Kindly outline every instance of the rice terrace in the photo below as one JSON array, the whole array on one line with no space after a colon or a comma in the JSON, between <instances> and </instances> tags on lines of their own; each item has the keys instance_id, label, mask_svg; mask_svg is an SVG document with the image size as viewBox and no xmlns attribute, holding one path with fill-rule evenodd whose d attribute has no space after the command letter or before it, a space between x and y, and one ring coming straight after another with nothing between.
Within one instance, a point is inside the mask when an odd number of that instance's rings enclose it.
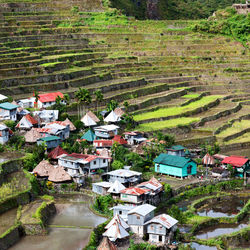
<instances>
[{"instance_id":1,"label":"rice terrace","mask_svg":"<svg viewBox=\"0 0 250 250\"><path fill-rule=\"evenodd\" d=\"M52 0L0 0L0 249L54 249L125 249L250 249L249 211L250 141L250 1L222 0ZM139 225L138 213L144 221Z\"/></svg>"}]
</instances>

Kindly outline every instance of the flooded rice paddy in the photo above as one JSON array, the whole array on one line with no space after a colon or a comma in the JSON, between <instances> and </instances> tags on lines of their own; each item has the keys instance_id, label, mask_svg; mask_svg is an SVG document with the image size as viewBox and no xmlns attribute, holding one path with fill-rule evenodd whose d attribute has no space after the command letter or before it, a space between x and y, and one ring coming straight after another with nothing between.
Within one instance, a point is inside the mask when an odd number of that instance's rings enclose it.
<instances>
[{"instance_id":1,"label":"flooded rice paddy","mask_svg":"<svg viewBox=\"0 0 250 250\"><path fill-rule=\"evenodd\" d=\"M217 247L211 246L202 245L195 242L192 242L187 244L194 249L201 250L217 250ZM187 245L186 243L185 245Z\"/></svg>"},{"instance_id":2,"label":"flooded rice paddy","mask_svg":"<svg viewBox=\"0 0 250 250\"><path fill-rule=\"evenodd\" d=\"M90 211L88 206L91 201L90 198L84 195L64 195L55 197L55 201L56 205L57 213L51 220L48 235L44 236L28 236L24 237L15 245L9 249L16 250L42 250L46 249L48 250L52 249L69 250L78 250L82 249L87 245L89 238L90 234L94 227L104 222L107 219L94 214Z\"/></svg>"},{"instance_id":3,"label":"flooded rice paddy","mask_svg":"<svg viewBox=\"0 0 250 250\"><path fill-rule=\"evenodd\" d=\"M245 197L232 195L233 196L228 196L217 198L215 201L214 199L208 200L206 204L201 208L197 210L197 214L200 216L206 216L214 218L223 217L235 217L246 204L248 201L249 197Z\"/></svg>"},{"instance_id":4,"label":"flooded rice paddy","mask_svg":"<svg viewBox=\"0 0 250 250\"><path fill-rule=\"evenodd\" d=\"M238 225L234 225L222 224L210 227L205 228L207 229L200 230L198 234L194 235L199 239L208 239L210 238L219 236L224 234L228 234L239 231L240 230L248 226L248 224L242 223Z\"/></svg>"}]
</instances>

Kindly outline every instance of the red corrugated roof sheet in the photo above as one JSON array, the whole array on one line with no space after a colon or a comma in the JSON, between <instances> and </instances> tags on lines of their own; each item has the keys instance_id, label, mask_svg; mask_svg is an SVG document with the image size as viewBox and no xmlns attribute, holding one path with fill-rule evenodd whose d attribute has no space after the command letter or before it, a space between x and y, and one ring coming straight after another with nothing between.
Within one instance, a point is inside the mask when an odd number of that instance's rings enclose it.
<instances>
[{"instance_id":1,"label":"red corrugated roof sheet","mask_svg":"<svg viewBox=\"0 0 250 250\"><path fill-rule=\"evenodd\" d=\"M131 188L127 188L123 190L121 190L121 193L125 194L129 194L139 196L150 191L151 190L139 188L133 187L129 187Z\"/></svg>"},{"instance_id":2,"label":"red corrugated roof sheet","mask_svg":"<svg viewBox=\"0 0 250 250\"><path fill-rule=\"evenodd\" d=\"M60 92L52 92L54 93L50 93L40 94L39 97L39 101L43 103L46 102L54 102L56 100L57 96L60 96L62 98L65 96Z\"/></svg>"},{"instance_id":3,"label":"red corrugated roof sheet","mask_svg":"<svg viewBox=\"0 0 250 250\"><path fill-rule=\"evenodd\" d=\"M33 125L38 124L38 121L30 115L28 114L24 116L26 117L25 118Z\"/></svg>"},{"instance_id":4,"label":"red corrugated roof sheet","mask_svg":"<svg viewBox=\"0 0 250 250\"><path fill-rule=\"evenodd\" d=\"M122 145L125 144L127 144L127 141L123 138L121 138L123 137L119 135L115 135L113 139L113 141L117 142Z\"/></svg>"},{"instance_id":5,"label":"red corrugated roof sheet","mask_svg":"<svg viewBox=\"0 0 250 250\"><path fill-rule=\"evenodd\" d=\"M242 156L228 156L230 157L226 157L221 163L226 164L230 164L235 167L242 167L248 160L248 159Z\"/></svg>"},{"instance_id":6,"label":"red corrugated roof sheet","mask_svg":"<svg viewBox=\"0 0 250 250\"><path fill-rule=\"evenodd\" d=\"M57 157L64 154L69 154L59 146L56 147L56 148L51 151L48 155L48 158L53 159L57 159Z\"/></svg>"}]
</instances>

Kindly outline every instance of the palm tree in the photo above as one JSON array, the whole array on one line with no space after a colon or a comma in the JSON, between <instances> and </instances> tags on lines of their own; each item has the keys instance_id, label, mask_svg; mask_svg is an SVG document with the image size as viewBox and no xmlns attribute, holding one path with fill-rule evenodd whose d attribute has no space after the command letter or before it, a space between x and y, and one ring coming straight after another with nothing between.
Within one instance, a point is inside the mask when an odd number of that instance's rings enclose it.
<instances>
[{"instance_id":1,"label":"palm tree","mask_svg":"<svg viewBox=\"0 0 250 250\"><path fill-rule=\"evenodd\" d=\"M35 99L34 108L37 108L38 104L38 99L39 101L40 97L37 91L35 91L34 94Z\"/></svg>"},{"instance_id":2,"label":"palm tree","mask_svg":"<svg viewBox=\"0 0 250 250\"><path fill-rule=\"evenodd\" d=\"M81 104L84 104L88 106L92 101L92 98L90 94L89 90L83 88L79 88L79 89L75 94L77 101L78 99L78 103L81 107Z\"/></svg>"},{"instance_id":3,"label":"palm tree","mask_svg":"<svg viewBox=\"0 0 250 250\"><path fill-rule=\"evenodd\" d=\"M94 92L94 93L96 97L96 112L98 112L98 104L102 102L103 100L103 95L100 89L99 89Z\"/></svg>"}]
</instances>

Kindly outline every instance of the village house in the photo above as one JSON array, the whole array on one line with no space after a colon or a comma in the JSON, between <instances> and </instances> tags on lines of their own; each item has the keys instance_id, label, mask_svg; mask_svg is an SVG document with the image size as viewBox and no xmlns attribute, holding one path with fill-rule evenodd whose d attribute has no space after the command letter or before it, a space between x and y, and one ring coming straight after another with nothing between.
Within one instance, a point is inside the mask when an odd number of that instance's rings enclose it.
<instances>
[{"instance_id":1,"label":"village house","mask_svg":"<svg viewBox=\"0 0 250 250\"><path fill-rule=\"evenodd\" d=\"M146 230L149 235L149 241L152 243L159 243L163 245L167 243L167 244L171 243L172 238L173 240L174 233L176 230L178 221L172 217L166 214L160 214L145 223L146 227Z\"/></svg>"},{"instance_id":2,"label":"village house","mask_svg":"<svg viewBox=\"0 0 250 250\"><path fill-rule=\"evenodd\" d=\"M33 127L39 126L38 125L38 121L33 117L29 114L28 114L23 117L22 118L15 127L21 130L29 130Z\"/></svg>"},{"instance_id":3,"label":"village house","mask_svg":"<svg viewBox=\"0 0 250 250\"><path fill-rule=\"evenodd\" d=\"M176 146L172 146L171 148L167 148L167 150L166 148L167 154L171 155L184 157L186 156L186 152L188 152L188 150L184 147L180 145L174 145Z\"/></svg>"},{"instance_id":4,"label":"village house","mask_svg":"<svg viewBox=\"0 0 250 250\"><path fill-rule=\"evenodd\" d=\"M75 125L67 118L63 121L63 124L66 125L64 126L69 125L70 132L77 130L76 129Z\"/></svg>"},{"instance_id":5,"label":"village house","mask_svg":"<svg viewBox=\"0 0 250 250\"><path fill-rule=\"evenodd\" d=\"M183 157L162 153L154 160L155 166L155 172L157 173L166 174L172 176L183 178L194 175L196 175L197 171L197 163L191 159L186 157Z\"/></svg>"},{"instance_id":6,"label":"village house","mask_svg":"<svg viewBox=\"0 0 250 250\"><path fill-rule=\"evenodd\" d=\"M56 148L61 142L61 138L57 136L46 136L48 137L43 137L37 140L37 145L45 145L47 149Z\"/></svg>"},{"instance_id":7,"label":"village house","mask_svg":"<svg viewBox=\"0 0 250 250\"><path fill-rule=\"evenodd\" d=\"M55 163L59 162L58 161L58 158L63 155L68 155L68 153L63 149L59 146L56 147L56 148L51 151L48 155L48 158Z\"/></svg>"},{"instance_id":8,"label":"village house","mask_svg":"<svg viewBox=\"0 0 250 250\"><path fill-rule=\"evenodd\" d=\"M143 182L137 185L136 187L144 189L147 189L151 191L147 197L147 203L152 204L156 204L160 202L162 193L163 193L163 186L156 178L152 177L149 181Z\"/></svg>"},{"instance_id":9,"label":"village house","mask_svg":"<svg viewBox=\"0 0 250 250\"><path fill-rule=\"evenodd\" d=\"M101 139L103 140L94 140L93 143L93 147L94 145L97 149L104 148L111 148L115 142L121 145L126 145L127 143L128 142L119 135L115 135L113 139L107 140Z\"/></svg>"},{"instance_id":10,"label":"village house","mask_svg":"<svg viewBox=\"0 0 250 250\"><path fill-rule=\"evenodd\" d=\"M8 97L4 95L0 94L0 103L8 101Z\"/></svg>"},{"instance_id":11,"label":"village house","mask_svg":"<svg viewBox=\"0 0 250 250\"><path fill-rule=\"evenodd\" d=\"M102 195L106 195L109 193L107 192L108 190L112 185L112 183L108 182L99 182L97 183L92 183L92 191L98 194Z\"/></svg>"},{"instance_id":12,"label":"village house","mask_svg":"<svg viewBox=\"0 0 250 250\"><path fill-rule=\"evenodd\" d=\"M0 144L6 144L4 143L8 142L9 138L9 128L5 125L4 124L0 124Z\"/></svg>"},{"instance_id":13,"label":"village house","mask_svg":"<svg viewBox=\"0 0 250 250\"><path fill-rule=\"evenodd\" d=\"M64 122L56 121L46 124L43 128L38 128L37 131L43 136L56 136L60 137L62 141L68 138L69 138L70 130L70 128L68 124L64 124Z\"/></svg>"},{"instance_id":14,"label":"village house","mask_svg":"<svg viewBox=\"0 0 250 250\"><path fill-rule=\"evenodd\" d=\"M110 222L105 226L105 229L109 229L116 221L126 230L128 231L130 227L129 226L119 215L114 215Z\"/></svg>"},{"instance_id":15,"label":"village house","mask_svg":"<svg viewBox=\"0 0 250 250\"><path fill-rule=\"evenodd\" d=\"M140 205L146 203L149 199L150 191L149 189L134 187L129 187L131 188L127 188L120 191L120 200L124 201L125 202L131 204Z\"/></svg>"},{"instance_id":16,"label":"village house","mask_svg":"<svg viewBox=\"0 0 250 250\"><path fill-rule=\"evenodd\" d=\"M3 102L5 103L0 103L0 120L9 120L16 121L17 119L17 108L20 106L7 102Z\"/></svg>"},{"instance_id":17,"label":"village house","mask_svg":"<svg viewBox=\"0 0 250 250\"><path fill-rule=\"evenodd\" d=\"M135 184L140 182L142 173L130 170L124 169L118 169L109 172L105 174L108 180L108 181L113 183L117 180L125 186L127 187L130 186L135 185ZM104 177L105 179L105 176Z\"/></svg>"},{"instance_id":18,"label":"village house","mask_svg":"<svg viewBox=\"0 0 250 250\"><path fill-rule=\"evenodd\" d=\"M102 125L104 126L95 127L94 130L97 137L102 138L107 138L105 139L113 138L116 134L117 136L118 132L119 126L113 125Z\"/></svg>"},{"instance_id":19,"label":"village house","mask_svg":"<svg viewBox=\"0 0 250 250\"><path fill-rule=\"evenodd\" d=\"M70 175L79 174L92 174L97 173L97 170L102 169L103 171L107 171L108 170L109 162L110 157L99 156L97 155L91 155L83 154L71 153L73 154L66 155L62 155L62 156L58 158L58 164L63 167L68 171Z\"/></svg>"},{"instance_id":20,"label":"village house","mask_svg":"<svg viewBox=\"0 0 250 250\"><path fill-rule=\"evenodd\" d=\"M132 131L134 132L126 132L124 133L124 137L127 141L129 145L136 145L146 141L148 139L144 137L142 133L137 131Z\"/></svg>"},{"instance_id":21,"label":"village house","mask_svg":"<svg viewBox=\"0 0 250 250\"><path fill-rule=\"evenodd\" d=\"M26 98L27 99L22 99L18 101L17 102L18 105L23 108L33 108L34 106L34 101L32 99Z\"/></svg>"},{"instance_id":22,"label":"village house","mask_svg":"<svg viewBox=\"0 0 250 250\"><path fill-rule=\"evenodd\" d=\"M128 212L128 220L127 224L130 226L130 230L136 234L140 237L143 237L145 232L145 223L150 220L154 217L154 210L157 208L149 204L144 204L140 206L138 206L134 208Z\"/></svg>"},{"instance_id":23,"label":"village house","mask_svg":"<svg viewBox=\"0 0 250 250\"><path fill-rule=\"evenodd\" d=\"M38 120L38 122L40 125L55 121L57 120L59 115L59 111L57 110L44 110L40 111L34 111L33 114L34 118Z\"/></svg>"},{"instance_id":24,"label":"village house","mask_svg":"<svg viewBox=\"0 0 250 250\"><path fill-rule=\"evenodd\" d=\"M224 167L228 168L229 164L230 165L236 170L236 176L243 177L244 177L244 174L248 175L246 176L250 175L250 166L249 159L245 157L241 156L236 156L232 155L232 156L227 157L223 159L221 163Z\"/></svg>"},{"instance_id":25,"label":"village house","mask_svg":"<svg viewBox=\"0 0 250 250\"><path fill-rule=\"evenodd\" d=\"M94 112L89 111L81 118L81 120L87 128L88 127L89 127L97 125L98 122L100 122L99 118L93 113Z\"/></svg>"},{"instance_id":26,"label":"village house","mask_svg":"<svg viewBox=\"0 0 250 250\"><path fill-rule=\"evenodd\" d=\"M128 212L137 206L133 205L126 205L118 204L118 205L111 208L110 210L113 210L113 216L119 215L126 223L128 220Z\"/></svg>"},{"instance_id":27,"label":"village house","mask_svg":"<svg viewBox=\"0 0 250 250\"><path fill-rule=\"evenodd\" d=\"M110 187L107 191L107 193L111 194L114 199L119 199L120 197L120 192L125 189L125 186L122 184L117 180L110 186Z\"/></svg>"},{"instance_id":28,"label":"village house","mask_svg":"<svg viewBox=\"0 0 250 250\"><path fill-rule=\"evenodd\" d=\"M37 103L35 101L35 97L31 97L30 100L32 100L33 105L31 106L36 107L37 105L37 108L47 108L56 104L56 99L58 96L63 99L64 97L64 95L60 92L53 92L51 93L39 94L39 97ZM63 104L66 104L66 102L65 100L61 100L62 105Z\"/></svg>"}]
</instances>

